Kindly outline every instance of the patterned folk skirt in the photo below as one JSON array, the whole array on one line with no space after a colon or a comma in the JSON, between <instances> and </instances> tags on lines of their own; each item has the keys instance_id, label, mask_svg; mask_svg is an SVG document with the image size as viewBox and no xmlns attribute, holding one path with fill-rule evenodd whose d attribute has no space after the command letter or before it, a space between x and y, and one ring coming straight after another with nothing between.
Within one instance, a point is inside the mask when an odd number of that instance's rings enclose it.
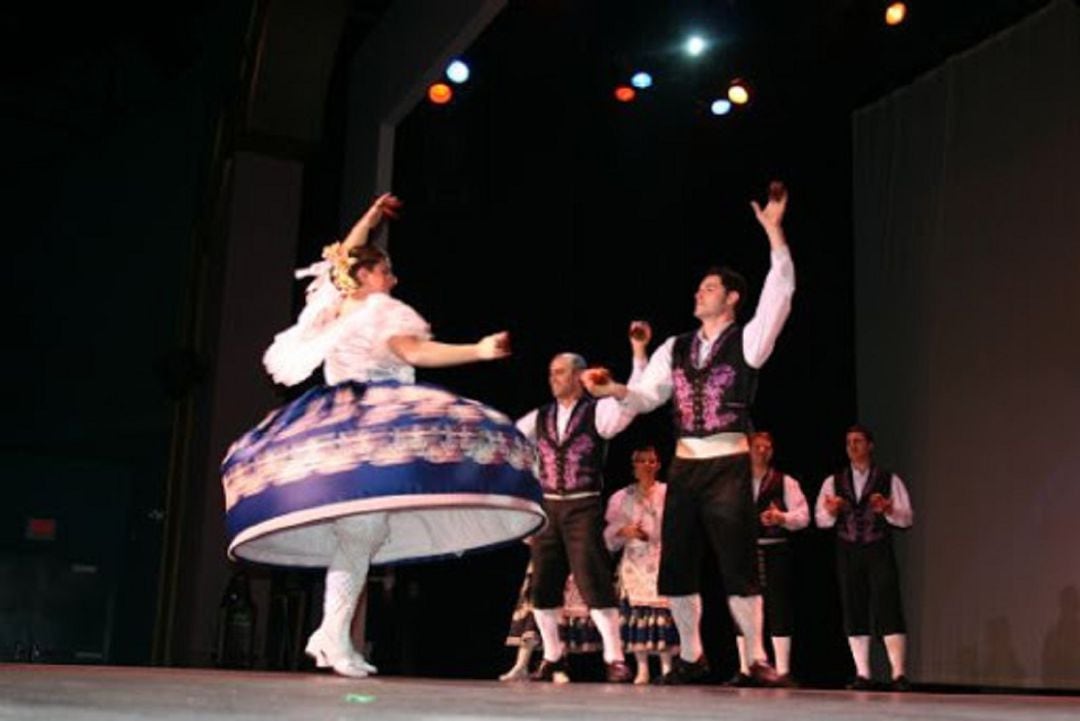
<instances>
[{"instance_id":1,"label":"patterned folk skirt","mask_svg":"<svg viewBox=\"0 0 1080 721\"><path fill-rule=\"evenodd\" d=\"M620 608L621 633L625 651L650 653L673 652L679 651L679 635L669 608L642 605L631 606L629 600L624 597Z\"/></svg>"},{"instance_id":2,"label":"patterned folk skirt","mask_svg":"<svg viewBox=\"0 0 1080 721\"><path fill-rule=\"evenodd\" d=\"M599 651L602 647L602 640L597 629L588 614L588 610L571 576L568 576L564 593L564 604L559 621L559 633L568 653L586 653ZM541 641L532 611L531 596L531 585L533 569L530 561L511 619L510 627L506 640L507 646L519 646L523 645L539 646Z\"/></svg>"},{"instance_id":3,"label":"patterned folk skirt","mask_svg":"<svg viewBox=\"0 0 1080 721\"><path fill-rule=\"evenodd\" d=\"M534 451L509 418L487 406L432 385L385 382L365 384L349 381L315 388L274 412L232 445L222 465L229 557L277 565L315 567L328 565L336 544L332 529L334 520L356 514L387 512L389 536L371 559L374 564L454 555L516 541L537 531L544 523L539 484L533 474Z\"/></svg>"}]
</instances>

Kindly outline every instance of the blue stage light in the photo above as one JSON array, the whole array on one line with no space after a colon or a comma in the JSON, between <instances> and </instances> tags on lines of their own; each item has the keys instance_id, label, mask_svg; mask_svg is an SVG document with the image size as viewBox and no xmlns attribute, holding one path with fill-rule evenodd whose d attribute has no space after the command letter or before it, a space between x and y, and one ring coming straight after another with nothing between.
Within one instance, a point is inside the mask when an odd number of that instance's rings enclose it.
<instances>
[{"instance_id":1,"label":"blue stage light","mask_svg":"<svg viewBox=\"0 0 1080 721\"><path fill-rule=\"evenodd\" d=\"M725 99L718 99L713 102L710 109L713 114L719 116L728 114L732 107L731 102Z\"/></svg>"}]
</instances>

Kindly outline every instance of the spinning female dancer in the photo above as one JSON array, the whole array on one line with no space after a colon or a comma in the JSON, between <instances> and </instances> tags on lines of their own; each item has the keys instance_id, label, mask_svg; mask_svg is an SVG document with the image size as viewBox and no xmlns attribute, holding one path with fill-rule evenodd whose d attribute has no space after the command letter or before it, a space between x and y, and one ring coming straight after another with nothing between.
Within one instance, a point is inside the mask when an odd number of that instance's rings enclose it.
<instances>
[{"instance_id":1,"label":"spinning female dancer","mask_svg":"<svg viewBox=\"0 0 1080 721\"><path fill-rule=\"evenodd\" d=\"M345 676L364 677L376 670L352 645L349 628L370 564L443 556L514 541L535 532L544 522L539 484L532 473L534 455L530 445L503 413L435 386L414 383L414 367L448 366L499 359L509 355L508 334L496 333L469 345L434 342L428 325L414 309L389 295L397 282L386 252L367 243L370 232L385 217L395 218L401 202L389 193L378 198L343 241L326 247L323 261L297 273L298 277L313 276L298 323L276 336L263 361L275 381L295 386L322 365L326 382L279 409L233 444L223 463L229 557L287 566L327 566L323 620L305 648L318 664Z\"/></svg>"}]
</instances>

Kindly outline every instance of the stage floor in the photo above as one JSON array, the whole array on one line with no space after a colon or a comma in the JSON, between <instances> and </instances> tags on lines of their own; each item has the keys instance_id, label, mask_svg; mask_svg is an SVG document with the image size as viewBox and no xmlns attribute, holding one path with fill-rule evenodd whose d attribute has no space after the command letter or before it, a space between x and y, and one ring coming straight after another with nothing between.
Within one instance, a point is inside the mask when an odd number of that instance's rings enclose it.
<instances>
[{"instance_id":1,"label":"stage floor","mask_svg":"<svg viewBox=\"0 0 1080 721\"><path fill-rule=\"evenodd\" d=\"M111 719L195 719L224 721L282 719L422 719L591 720L634 721L641 719L808 720L835 721L873 719L944 719L982 721L1021 719L1076 721L1080 718L1080 698L1005 695L903 694L806 690L731 689L715 686L666 688L586 683L564 685L397 678L352 680L321 673L270 673L183 669L26 665L0 665L0 719L55 721Z\"/></svg>"}]
</instances>

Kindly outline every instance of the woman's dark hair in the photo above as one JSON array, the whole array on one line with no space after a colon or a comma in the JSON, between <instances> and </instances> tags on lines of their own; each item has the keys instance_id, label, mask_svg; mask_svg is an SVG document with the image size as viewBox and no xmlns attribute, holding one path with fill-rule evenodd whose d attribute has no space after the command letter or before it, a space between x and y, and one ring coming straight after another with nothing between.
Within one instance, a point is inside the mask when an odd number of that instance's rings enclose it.
<instances>
[{"instance_id":1,"label":"woman's dark hair","mask_svg":"<svg viewBox=\"0 0 1080 721\"><path fill-rule=\"evenodd\" d=\"M356 276L361 267L370 271L374 269L378 264L390 260L388 255L384 250L374 245L366 244L361 246L354 248L349 251L350 263L350 273L354 280L358 280Z\"/></svg>"}]
</instances>

